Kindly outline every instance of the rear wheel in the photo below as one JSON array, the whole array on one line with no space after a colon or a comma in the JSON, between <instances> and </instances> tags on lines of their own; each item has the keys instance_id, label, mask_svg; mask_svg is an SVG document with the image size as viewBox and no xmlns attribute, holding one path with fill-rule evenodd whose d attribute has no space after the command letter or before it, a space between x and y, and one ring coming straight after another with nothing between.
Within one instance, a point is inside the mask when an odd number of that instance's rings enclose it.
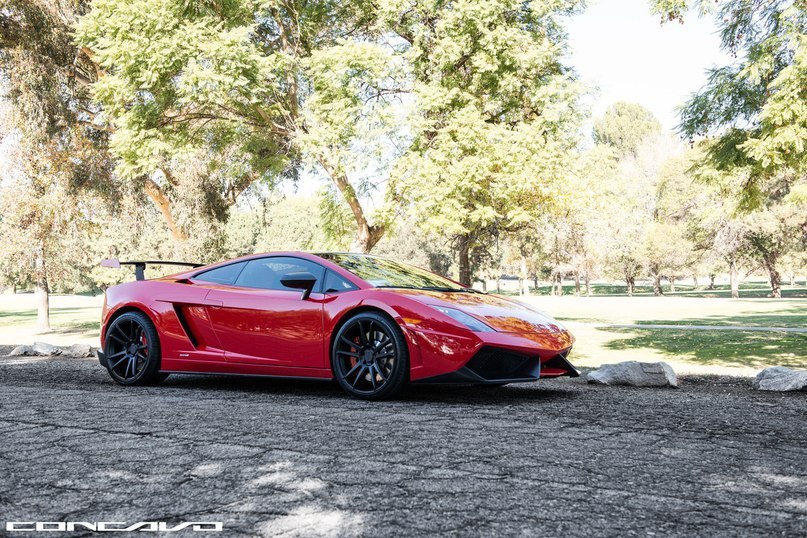
<instances>
[{"instance_id":1,"label":"rear wheel","mask_svg":"<svg viewBox=\"0 0 807 538\"><path fill-rule=\"evenodd\" d=\"M104 350L108 371L113 380L122 385L145 385L158 383L164 380L169 375L159 372L161 353L159 339L156 329L150 319L144 314L140 312L126 312L114 320L107 329Z\"/></svg>"},{"instance_id":2,"label":"rear wheel","mask_svg":"<svg viewBox=\"0 0 807 538\"><path fill-rule=\"evenodd\" d=\"M402 389L409 377L409 364L408 349L401 329L391 320L385 316L372 312L363 312L352 317L343 324L334 340L331 359L334 374L341 387L349 393L359 398L375 400L390 398Z\"/></svg>"}]
</instances>

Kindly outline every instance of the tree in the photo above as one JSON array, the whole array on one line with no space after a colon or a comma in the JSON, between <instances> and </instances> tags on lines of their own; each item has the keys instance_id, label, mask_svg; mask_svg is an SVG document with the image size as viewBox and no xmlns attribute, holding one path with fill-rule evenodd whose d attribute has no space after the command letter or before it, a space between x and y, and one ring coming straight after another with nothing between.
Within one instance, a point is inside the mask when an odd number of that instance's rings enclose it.
<instances>
[{"instance_id":1,"label":"tree","mask_svg":"<svg viewBox=\"0 0 807 538\"><path fill-rule=\"evenodd\" d=\"M661 280L665 275L672 280L677 273L687 265L687 259L693 248L686 238L682 225L654 222L645 231L642 246L642 256L646 270L652 278L654 296L662 295Z\"/></svg>"},{"instance_id":2,"label":"tree","mask_svg":"<svg viewBox=\"0 0 807 538\"><path fill-rule=\"evenodd\" d=\"M223 217L242 192L259 182L272 186L284 178L296 179L303 161L326 171L356 219L356 248L369 251L384 232L384 223L372 223L361 202L362 190L352 183L349 174L364 142L379 143L378 131L389 118L390 95L396 92L394 49L373 42L377 32L367 4L348 2L272 1L255 3L249 0L194 2L175 0L97 0L78 28L78 39L105 73L93 86L94 96L103 107L103 118L114 130L111 148L120 161L118 173L142 184L171 224L174 199L180 191L177 178L186 168L187 154L195 155L206 176L219 176L218 181L207 182L207 193ZM177 225L170 225L175 237L183 240L186 234Z\"/></svg>"},{"instance_id":3,"label":"tree","mask_svg":"<svg viewBox=\"0 0 807 538\"><path fill-rule=\"evenodd\" d=\"M87 221L85 216L89 210L72 193L101 185L107 181L111 168L105 152L106 138L105 133L87 127L85 108L87 97L79 81L87 78L88 59L71 43L69 30L75 19L87 7L87 2L4 0L0 5L0 69L3 95L11 104L8 134L14 139L14 153L7 161L4 185L3 247L15 278L33 282L38 299L38 326L44 330L49 329L49 294L52 284L71 272L78 272L83 265L71 255L80 253L77 242Z\"/></svg>"},{"instance_id":4,"label":"tree","mask_svg":"<svg viewBox=\"0 0 807 538\"><path fill-rule=\"evenodd\" d=\"M599 143L586 154L581 173L587 177L586 186L592 193L582 207L587 207L580 216L585 224L586 249L595 252L601 248L599 256L607 273L626 282L627 294L633 296L636 281L641 275L643 269L653 265L646 260L648 252L667 248L654 240L658 237L652 233L648 239L648 228L658 221L659 189L663 164L680 150L680 144L668 136L663 136L651 129L644 138L630 151L621 150L612 144ZM642 125L656 121L637 114L639 124L633 128L639 132L643 129ZM627 120L630 116L622 116L623 129L630 130ZM629 108L642 109L637 105Z\"/></svg>"},{"instance_id":5,"label":"tree","mask_svg":"<svg viewBox=\"0 0 807 538\"><path fill-rule=\"evenodd\" d=\"M413 124L414 143L395 168L391 186L393 197L407 205L427 231L453 237L460 283L471 285L475 269L473 259L481 259L494 236L527 227L535 213L549 211L559 196L560 179L567 174L577 140L576 86L569 70L560 63L565 38L558 17L575 9L576 3L471 0L459 3L422 3L401 8L398 2L389 2L382 15L408 44L416 103Z\"/></svg>"},{"instance_id":6,"label":"tree","mask_svg":"<svg viewBox=\"0 0 807 538\"><path fill-rule=\"evenodd\" d=\"M683 20L689 10L695 6L703 14L713 13L719 27L722 47L738 60L730 65L712 69L706 86L691 97L681 110L680 132L691 138L705 135L711 137L706 156L709 165L723 171L747 169L747 180L741 187L743 207L752 208L764 204L767 183L785 171L796 182L803 182L806 164L807 126L807 13L803 0L778 0L764 3L741 0L720 0L714 3L701 0L651 0L652 9L666 20Z\"/></svg>"},{"instance_id":7,"label":"tree","mask_svg":"<svg viewBox=\"0 0 807 538\"><path fill-rule=\"evenodd\" d=\"M636 103L618 102L609 107L603 116L594 122L593 131L593 136L595 143L613 147L621 155L636 155L639 147L647 141L660 135L661 131L661 125L649 110Z\"/></svg>"},{"instance_id":8,"label":"tree","mask_svg":"<svg viewBox=\"0 0 807 538\"><path fill-rule=\"evenodd\" d=\"M83 256L83 249L90 226L87 215L91 205L78 200L71 192L71 176L76 173L75 162L81 160L80 150L74 144L58 139L49 142L38 140L29 131L28 136L19 137L14 147L9 149L1 179L3 184L0 199L0 235L3 239L0 249L6 274L16 285L32 283L37 299L37 326L40 331L50 330L49 313L49 296L55 283L76 283L82 271L87 271L91 262Z\"/></svg>"}]
</instances>

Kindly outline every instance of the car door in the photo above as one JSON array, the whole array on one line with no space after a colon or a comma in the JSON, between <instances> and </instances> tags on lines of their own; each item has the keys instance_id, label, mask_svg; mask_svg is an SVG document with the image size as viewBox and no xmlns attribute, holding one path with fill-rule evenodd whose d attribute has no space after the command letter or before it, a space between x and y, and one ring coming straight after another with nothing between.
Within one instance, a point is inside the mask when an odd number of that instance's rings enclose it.
<instances>
[{"instance_id":1,"label":"car door","mask_svg":"<svg viewBox=\"0 0 807 538\"><path fill-rule=\"evenodd\" d=\"M206 298L211 324L225 352L225 360L236 363L323 368L328 366L324 355L323 296L320 289L325 268L313 262L289 256L277 256L248 260L233 285L212 286ZM281 283L284 275L311 273L317 280L314 290L306 300L302 299L302 290L288 288Z\"/></svg>"}]
</instances>

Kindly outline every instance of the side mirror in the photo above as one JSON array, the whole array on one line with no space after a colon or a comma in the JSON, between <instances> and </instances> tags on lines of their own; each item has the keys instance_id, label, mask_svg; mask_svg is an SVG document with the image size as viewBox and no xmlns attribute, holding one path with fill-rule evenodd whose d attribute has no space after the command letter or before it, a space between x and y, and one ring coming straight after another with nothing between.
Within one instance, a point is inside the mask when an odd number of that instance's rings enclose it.
<instances>
[{"instance_id":1,"label":"side mirror","mask_svg":"<svg viewBox=\"0 0 807 538\"><path fill-rule=\"evenodd\" d=\"M280 281L283 286L290 288L304 290L301 298L304 300L308 299L317 281L316 277L310 273L306 272L299 272L295 273L289 273L283 276Z\"/></svg>"},{"instance_id":2,"label":"side mirror","mask_svg":"<svg viewBox=\"0 0 807 538\"><path fill-rule=\"evenodd\" d=\"M109 259L105 259L100 262L100 266L102 267L109 268L114 268L116 269L121 267L120 261L116 258L111 258Z\"/></svg>"}]
</instances>

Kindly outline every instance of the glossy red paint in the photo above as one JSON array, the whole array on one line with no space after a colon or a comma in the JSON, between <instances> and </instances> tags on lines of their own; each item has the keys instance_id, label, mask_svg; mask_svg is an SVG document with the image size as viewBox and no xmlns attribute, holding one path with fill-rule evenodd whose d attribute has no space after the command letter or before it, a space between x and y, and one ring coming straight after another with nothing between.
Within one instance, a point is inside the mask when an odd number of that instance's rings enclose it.
<instances>
[{"instance_id":1,"label":"glossy red paint","mask_svg":"<svg viewBox=\"0 0 807 538\"><path fill-rule=\"evenodd\" d=\"M157 279L125 283L108 289L103 310L101 340L103 346L107 326L119 314L134 309L145 312L156 326L160 339L162 371L262 375L331 379L330 354L332 338L346 316L360 310L375 310L385 313L402 328L409 348L412 381L426 380L458 371L483 348L507 351L529 357L539 357L542 363L569 352L574 340L573 336L552 318L519 302L493 295L426 291L406 289L377 288L337 265L313 254L298 252L279 252L244 257ZM193 278L200 272L237 261L274 256L290 256L315 262L354 284L357 289L328 294L314 292L304 301L300 291L268 290L212 284ZM494 331L474 332L432 306L441 306L459 309L489 325ZM576 375L573 367L547 367L542 369L541 376Z\"/></svg>"}]
</instances>

